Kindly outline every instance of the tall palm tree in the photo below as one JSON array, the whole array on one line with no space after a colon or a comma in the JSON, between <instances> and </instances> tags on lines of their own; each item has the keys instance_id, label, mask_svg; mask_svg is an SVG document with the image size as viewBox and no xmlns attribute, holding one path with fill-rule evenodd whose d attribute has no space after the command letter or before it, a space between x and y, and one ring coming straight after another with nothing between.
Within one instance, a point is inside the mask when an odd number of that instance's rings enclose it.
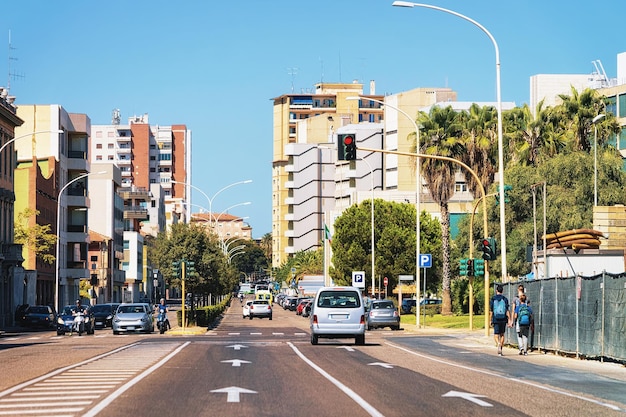
<instances>
[{"instance_id":1,"label":"tall palm tree","mask_svg":"<svg viewBox=\"0 0 626 417\"><path fill-rule=\"evenodd\" d=\"M421 174L426 181L429 192L434 201L439 205L441 217L442 239L442 300L442 314L451 314L451 296L450 237L450 217L448 203L455 190L455 174L457 170L457 165L451 162L439 160L424 158L421 164ZM457 158L465 151L462 140L463 124L459 122L459 115L449 106L445 108L433 107L428 115L421 113L418 117L418 123L422 126L420 130L420 138L419 153ZM416 143L412 150L416 152L418 148Z\"/></svg>"},{"instance_id":2,"label":"tall palm tree","mask_svg":"<svg viewBox=\"0 0 626 417\"><path fill-rule=\"evenodd\" d=\"M509 150L508 154L510 163L517 164L536 166L538 161L538 157L549 134L551 125L547 122L548 114L544 107L544 101L542 100L537 105L534 114L526 103L521 107L516 107L504 113L504 120L505 136L507 137L509 145Z\"/></svg>"},{"instance_id":3,"label":"tall palm tree","mask_svg":"<svg viewBox=\"0 0 626 417\"><path fill-rule=\"evenodd\" d=\"M564 122L562 127L571 133L571 149L575 151L578 150L589 151L592 147L591 138L593 138L593 126L592 121L594 117L603 112L605 106L602 96L595 90L588 88L579 93L573 85L571 88L571 95L562 94L558 97L563 101L559 105L555 106L561 117L561 121Z\"/></svg>"},{"instance_id":4,"label":"tall palm tree","mask_svg":"<svg viewBox=\"0 0 626 417\"><path fill-rule=\"evenodd\" d=\"M495 108L491 106L485 106L481 107L475 103L470 106L469 112L465 112L459 113L459 121L464 124L463 139L465 150L460 156L461 161L470 167L477 175L486 190L493 183L497 162L497 112ZM462 170L469 190L475 198L480 197L479 192L479 187L475 177L466 170Z\"/></svg>"}]
</instances>

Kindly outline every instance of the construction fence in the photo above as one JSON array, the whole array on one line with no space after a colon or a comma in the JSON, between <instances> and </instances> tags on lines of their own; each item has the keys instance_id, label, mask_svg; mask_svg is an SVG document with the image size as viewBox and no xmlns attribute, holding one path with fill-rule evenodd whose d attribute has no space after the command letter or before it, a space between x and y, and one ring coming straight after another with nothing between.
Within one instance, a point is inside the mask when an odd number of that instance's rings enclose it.
<instances>
[{"instance_id":1,"label":"construction fence","mask_svg":"<svg viewBox=\"0 0 626 417\"><path fill-rule=\"evenodd\" d=\"M532 348L580 357L626 362L626 272L619 275L604 273L589 277L579 276L563 278L559 277L525 281L504 283L504 294L512 305L517 293L518 284L523 284L534 315L534 332L531 336ZM514 327L508 329L505 337L508 344L517 345L517 335Z\"/></svg>"}]
</instances>

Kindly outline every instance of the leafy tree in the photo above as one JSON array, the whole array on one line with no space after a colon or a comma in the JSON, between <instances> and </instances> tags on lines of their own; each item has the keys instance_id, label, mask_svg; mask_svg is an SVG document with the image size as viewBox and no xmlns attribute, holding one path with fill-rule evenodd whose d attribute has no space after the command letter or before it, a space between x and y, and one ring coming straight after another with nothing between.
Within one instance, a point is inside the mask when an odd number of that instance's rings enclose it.
<instances>
[{"instance_id":1,"label":"leafy tree","mask_svg":"<svg viewBox=\"0 0 626 417\"><path fill-rule=\"evenodd\" d=\"M174 271L172 263L183 259L193 262L196 272L187 274L185 284L186 290L194 294L224 294L231 291L237 283L238 278L234 269L230 267L216 237L207 233L201 226L179 223L171 226L167 232L161 232L149 247L149 255L154 265L162 272L167 283L171 286L181 287L181 276Z\"/></svg>"},{"instance_id":2,"label":"leafy tree","mask_svg":"<svg viewBox=\"0 0 626 417\"><path fill-rule=\"evenodd\" d=\"M269 263L269 258L267 258L262 248L252 240L244 240L236 242L244 247L237 251L238 254L232 257L231 264L237 271L244 272L247 276L258 273L264 273L268 269Z\"/></svg>"},{"instance_id":3,"label":"leafy tree","mask_svg":"<svg viewBox=\"0 0 626 417\"><path fill-rule=\"evenodd\" d=\"M271 265L272 255L272 237L271 233L267 233L262 236L261 240L260 245L261 250L264 252L266 258L271 262L269 262Z\"/></svg>"},{"instance_id":4,"label":"leafy tree","mask_svg":"<svg viewBox=\"0 0 626 417\"><path fill-rule=\"evenodd\" d=\"M415 207L407 204L374 199L374 236L375 268L376 278L387 277L392 289L398 284L398 275L409 274L416 276L415 237L416 216ZM333 253L331 275L337 285L351 285L352 271L365 271L367 288L371 294L371 200L366 200L345 210L335 223L335 232L332 243ZM441 264L441 229L437 220L433 220L427 213L422 212L420 219L420 231L422 246L422 253L433 253L434 264L429 273L429 289L437 289L437 280L440 276Z\"/></svg>"},{"instance_id":5,"label":"leafy tree","mask_svg":"<svg viewBox=\"0 0 626 417\"><path fill-rule=\"evenodd\" d=\"M40 211L29 208L25 208L23 211L17 214L17 218L14 224L14 242L22 245L35 253L36 257L46 263L51 264L55 262L55 257L51 252L57 240L56 234L50 232L51 228L51 224L40 224L36 223L29 227L29 222L32 217L38 218Z\"/></svg>"}]
</instances>

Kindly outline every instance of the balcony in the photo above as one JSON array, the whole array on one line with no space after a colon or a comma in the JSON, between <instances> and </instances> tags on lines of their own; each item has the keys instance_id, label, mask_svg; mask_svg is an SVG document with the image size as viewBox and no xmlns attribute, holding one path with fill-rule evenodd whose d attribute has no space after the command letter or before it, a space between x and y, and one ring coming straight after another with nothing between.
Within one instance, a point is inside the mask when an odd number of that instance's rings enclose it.
<instances>
[{"instance_id":1,"label":"balcony","mask_svg":"<svg viewBox=\"0 0 626 417\"><path fill-rule=\"evenodd\" d=\"M148 213L148 209L140 206L124 206L123 218L126 220L130 219L141 220L147 220L149 217Z\"/></svg>"},{"instance_id":2,"label":"balcony","mask_svg":"<svg viewBox=\"0 0 626 417\"><path fill-rule=\"evenodd\" d=\"M118 189L118 194L125 200L140 200L148 202L151 201L151 196L150 191L144 188L140 187L126 187Z\"/></svg>"}]
</instances>

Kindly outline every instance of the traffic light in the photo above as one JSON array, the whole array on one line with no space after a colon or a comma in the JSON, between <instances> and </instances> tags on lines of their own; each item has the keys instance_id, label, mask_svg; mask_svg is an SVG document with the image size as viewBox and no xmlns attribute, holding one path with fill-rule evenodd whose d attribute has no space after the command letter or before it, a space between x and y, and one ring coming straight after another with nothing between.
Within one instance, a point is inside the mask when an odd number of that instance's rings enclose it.
<instances>
[{"instance_id":1,"label":"traffic light","mask_svg":"<svg viewBox=\"0 0 626 417\"><path fill-rule=\"evenodd\" d=\"M491 237L487 237L482 239L480 245L480 249L483 253L482 258L488 261L495 260L496 256L495 239Z\"/></svg>"},{"instance_id":2,"label":"traffic light","mask_svg":"<svg viewBox=\"0 0 626 417\"><path fill-rule=\"evenodd\" d=\"M479 276L484 276L485 272L484 263L485 261L482 259L475 259L473 264L474 272L474 276L478 277Z\"/></svg>"},{"instance_id":3,"label":"traffic light","mask_svg":"<svg viewBox=\"0 0 626 417\"><path fill-rule=\"evenodd\" d=\"M172 263L172 271L173 275L177 277L180 276L181 272L181 262L179 261L175 261L173 262Z\"/></svg>"},{"instance_id":4,"label":"traffic light","mask_svg":"<svg viewBox=\"0 0 626 417\"><path fill-rule=\"evenodd\" d=\"M512 186L510 185L506 185L505 183L504 190L504 199L505 203L509 203L509 201L510 201L508 192L512 190ZM495 195L496 201L496 205L498 205L500 201L500 196L499 192Z\"/></svg>"},{"instance_id":5,"label":"traffic light","mask_svg":"<svg viewBox=\"0 0 626 417\"><path fill-rule=\"evenodd\" d=\"M352 160L356 160L356 139L354 134L338 134L338 160L346 160L350 161Z\"/></svg>"},{"instance_id":6,"label":"traffic light","mask_svg":"<svg viewBox=\"0 0 626 417\"><path fill-rule=\"evenodd\" d=\"M460 262L459 275L462 276L468 276L468 259L461 259Z\"/></svg>"},{"instance_id":7,"label":"traffic light","mask_svg":"<svg viewBox=\"0 0 626 417\"><path fill-rule=\"evenodd\" d=\"M467 262L467 276L472 277L474 276L474 259L468 259Z\"/></svg>"}]
</instances>

